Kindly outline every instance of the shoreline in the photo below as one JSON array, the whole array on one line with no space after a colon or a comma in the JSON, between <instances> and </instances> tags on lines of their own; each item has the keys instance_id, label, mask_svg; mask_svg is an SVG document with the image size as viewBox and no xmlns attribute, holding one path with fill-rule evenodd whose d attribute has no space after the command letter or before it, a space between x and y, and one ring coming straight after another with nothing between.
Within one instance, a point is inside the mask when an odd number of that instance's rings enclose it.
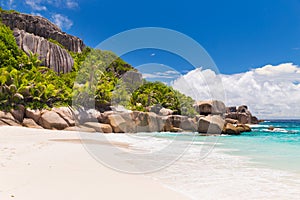
<instances>
[{"instance_id":1,"label":"shoreline","mask_svg":"<svg viewBox=\"0 0 300 200\"><path fill-rule=\"evenodd\" d=\"M45 200L62 199L112 199L190 199L189 198L164 186L158 182L144 176L120 173L102 165L91 156L78 141L79 137L77 133L71 132L54 131L33 129L18 127L0 127L0 152L1 158L0 169L0 198L4 200L15 199L26 200L45 199ZM116 142L117 147L128 148L128 144L124 143ZM107 145L102 143L98 145Z\"/></svg>"},{"instance_id":2,"label":"shoreline","mask_svg":"<svg viewBox=\"0 0 300 200\"><path fill-rule=\"evenodd\" d=\"M97 144L106 149L111 145L126 151L136 150L148 153L160 149L162 145L167 145L173 138L159 137L145 138L145 135L107 134L91 134L61 131L31 129L19 127L0 127L0 198L6 200L14 199L27 200L34 200L46 196L45 200L62 199L132 199L199 199L237 199L242 195L247 199L293 199L300 194L298 190L300 183L300 176L285 170L280 170L260 165L252 160L249 156L232 153L235 149L224 147L222 144L227 137L221 137L212 151L205 159L200 159L201 145L209 145L204 137L198 137L182 156L171 165L161 170L152 173L140 175L123 173L113 170L98 162L80 141L82 139L89 145ZM98 135L106 136L105 141L99 140ZM188 137L192 136L173 133L165 133ZM98 140L88 140L93 137ZM140 144L137 140L143 140ZM118 161L122 167L122 161ZM120 158L124 155L119 154Z\"/></svg>"}]
</instances>

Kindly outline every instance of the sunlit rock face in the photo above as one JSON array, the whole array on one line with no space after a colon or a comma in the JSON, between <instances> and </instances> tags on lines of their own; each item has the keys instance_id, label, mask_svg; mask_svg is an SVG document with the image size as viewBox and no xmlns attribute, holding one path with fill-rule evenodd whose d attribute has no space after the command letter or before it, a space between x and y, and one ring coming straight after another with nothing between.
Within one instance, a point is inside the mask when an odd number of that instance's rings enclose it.
<instances>
[{"instance_id":1,"label":"sunlit rock face","mask_svg":"<svg viewBox=\"0 0 300 200\"><path fill-rule=\"evenodd\" d=\"M25 32L34 34L34 35L42 37L46 39L51 39L55 40L64 46L67 50L75 52L80 52L84 49L85 45L82 40L77 37L68 34L63 32L60 28L43 17L25 14L11 13L0 13L0 16L2 20L2 23L6 25L12 29L12 30L16 28L20 30L24 30Z\"/></svg>"},{"instance_id":2,"label":"sunlit rock face","mask_svg":"<svg viewBox=\"0 0 300 200\"><path fill-rule=\"evenodd\" d=\"M70 54L64 49L55 44L52 43L45 39L45 38L33 35L22 30L16 29L14 29L14 35L16 39L18 46L25 52L29 55L32 53L34 54L38 54L42 66L46 66L50 68L59 73L66 73L71 71L73 67L74 63L74 61Z\"/></svg>"}]
</instances>

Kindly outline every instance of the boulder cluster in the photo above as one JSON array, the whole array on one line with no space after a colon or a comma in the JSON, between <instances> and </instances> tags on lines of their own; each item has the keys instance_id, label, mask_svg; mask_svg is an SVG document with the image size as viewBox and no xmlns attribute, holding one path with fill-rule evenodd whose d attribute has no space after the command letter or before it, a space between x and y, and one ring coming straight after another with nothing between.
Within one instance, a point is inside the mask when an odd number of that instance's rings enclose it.
<instances>
[{"instance_id":1,"label":"boulder cluster","mask_svg":"<svg viewBox=\"0 0 300 200\"><path fill-rule=\"evenodd\" d=\"M226 108L223 102L219 101L199 102L195 105L200 114L192 118L186 116L174 115L171 109L162 108L156 112L148 112L132 111L124 109L114 109L111 111L107 111L102 113L93 109L88 110L80 109L74 110L70 107L66 107L54 108L50 110L34 110L20 106L18 109L7 112L0 111L0 125L19 126L34 128L73 131L111 133L126 133L149 132L198 132L204 134L224 134L237 135L247 131L251 131L251 128L238 120L229 118L223 118L229 113L226 113Z\"/></svg>"},{"instance_id":2,"label":"boulder cluster","mask_svg":"<svg viewBox=\"0 0 300 200\"><path fill-rule=\"evenodd\" d=\"M230 119L237 120L237 122L244 124L258 124L259 122L260 121L256 118L258 117L253 116L246 105L241 105L243 106L233 107L227 107L226 110L225 118Z\"/></svg>"},{"instance_id":3,"label":"boulder cluster","mask_svg":"<svg viewBox=\"0 0 300 200\"><path fill-rule=\"evenodd\" d=\"M222 101L213 100L211 101L202 101L195 103L194 107L199 114L200 114L198 124L198 132L200 133L215 134L219 134L238 135L242 133L251 131L249 124L258 124L258 119L251 114L247 106L231 107L226 107Z\"/></svg>"}]
</instances>

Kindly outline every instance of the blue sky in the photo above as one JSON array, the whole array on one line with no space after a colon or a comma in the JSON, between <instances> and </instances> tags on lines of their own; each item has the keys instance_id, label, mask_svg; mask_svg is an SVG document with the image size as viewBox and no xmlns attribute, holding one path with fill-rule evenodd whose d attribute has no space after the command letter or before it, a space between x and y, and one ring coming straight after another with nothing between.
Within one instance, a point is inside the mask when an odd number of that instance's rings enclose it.
<instances>
[{"instance_id":1,"label":"blue sky","mask_svg":"<svg viewBox=\"0 0 300 200\"><path fill-rule=\"evenodd\" d=\"M263 0L254 0L250 1L230 0L225 1L219 0L168 1L154 0L149 1L133 0L122 1L98 0L1 0L2 7L16 9L22 12L39 14L59 24L64 31L83 38L86 44L93 47L110 36L129 29L141 27L162 27L172 29L183 33L191 37L201 44L211 56L217 65L221 73L230 74L242 72L268 64L276 65L282 63L291 62L295 64L300 64L300 0ZM184 68L178 60L171 63L173 68ZM127 61L134 65L140 64L138 60L131 57ZM141 55L151 57L153 63L162 61L151 55Z\"/></svg>"},{"instance_id":2,"label":"blue sky","mask_svg":"<svg viewBox=\"0 0 300 200\"><path fill-rule=\"evenodd\" d=\"M55 23L68 33L82 38L88 46L95 47L101 42L114 35L127 30L142 27L161 27L175 30L192 38L204 47L216 64L221 74L209 70L197 69L179 56L165 51L154 49L146 49L129 53L121 57L144 73L145 78L162 81L170 84L176 89L199 100L214 98L218 98L224 101L228 106L247 104L254 114L262 118L300 118L300 66L300 0L254 0L250 1L234 0L189 0L183 1L153 0L149 1L137 0L6 0L0 0L1 6L6 9L15 9L19 11L43 16ZM210 92L224 90L214 96ZM221 80L221 85L216 84ZM225 94L221 98L220 94Z\"/></svg>"}]
</instances>

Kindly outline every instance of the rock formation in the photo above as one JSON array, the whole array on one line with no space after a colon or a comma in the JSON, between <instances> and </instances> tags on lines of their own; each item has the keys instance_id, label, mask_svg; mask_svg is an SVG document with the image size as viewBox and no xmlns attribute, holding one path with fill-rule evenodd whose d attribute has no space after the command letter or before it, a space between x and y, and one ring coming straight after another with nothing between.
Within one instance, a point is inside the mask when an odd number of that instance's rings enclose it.
<instances>
[{"instance_id":1,"label":"rock formation","mask_svg":"<svg viewBox=\"0 0 300 200\"><path fill-rule=\"evenodd\" d=\"M238 120L239 123L244 124L258 124L259 122L257 118L258 117L252 116L252 115L250 111L249 111L247 106L245 105L241 105L243 106L235 107L227 107L226 110L225 118L231 119Z\"/></svg>"},{"instance_id":2,"label":"rock formation","mask_svg":"<svg viewBox=\"0 0 300 200\"><path fill-rule=\"evenodd\" d=\"M233 120L226 120L220 115L212 115L204 116L199 115L193 118L190 118L186 116L176 115L161 116L152 112L128 111L125 112L109 111L102 113L96 110L81 111L79 112L68 107L63 107L59 108L54 108L51 110L32 110L28 108L24 111L24 114L16 115L18 117L22 116L23 118L17 120L13 115L14 109L9 112L4 112L0 111L0 126L21 126L33 128L39 128L87 132L112 133L126 133L149 132L198 132L202 134L206 134L217 135L221 134L238 135L244 132L251 131L250 127L246 125L238 123Z\"/></svg>"},{"instance_id":3,"label":"rock formation","mask_svg":"<svg viewBox=\"0 0 300 200\"><path fill-rule=\"evenodd\" d=\"M57 41L70 51L77 52L81 52L85 46L82 40L74 36L69 35L61 31L61 29L43 17L25 14L13 13L8 13L0 12L0 18L2 18L2 23L6 25L12 29L12 30L16 28L20 30L24 30L25 32L34 34L34 35L42 37L46 39L52 39Z\"/></svg>"},{"instance_id":4,"label":"rock formation","mask_svg":"<svg viewBox=\"0 0 300 200\"><path fill-rule=\"evenodd\" d=\"M25 14L14 13L0 12L0 18L2 23L14 30L14 35L16 39L17 43L20 48L29 55L30 53L34 54L38 54L39 58L42 62L41 65L50 68L59 73L66 73L71 71L74 65L74 61L72 57L67 50L75 52L82 52L85 46L82 40L74 36L65 33L61 31L61 29L43 17ZM55 40L65 48L53 43L49 39Z\"/></svg>"},{"instance_id":5,"label":"rock formation","mask_svg":"<svg viewBox=\"0 0 300 200\"><path fill-rule=\"evenodd\" d=\"M195 110L201 115L206 115L206 116L211 114L216 115L220 115L225 114L226 110L226 108L225 104L221 101L216 100L212 100L210 101L201 101L197 102L194 106Z\"/></svg>"},{"instance_id":6,"label":"rock formation","mask_svg":"<svg viewBox=\"0 0 300 200\"><path fill-rule=\"evenodd\" d=\"M202 101L195 103L194 107L200 115L198 120L197 118L198 125L198 129L197 129L199 133L212 134L221 134L238 135L243 132L247 132L252 130L247 124L255 124L259 122L256 117L252 116L247 106L231 107L225 107L225 104L221 101L213 100L211 101Z\"/></svg>"},{"instance_id":7,"label":"rock formation","mask_svg":"<svg viewBox=\"0 0 300 200\"><path fill-rule=\"evenodd\" d=\"M19 47L28 55L32 53L34 54L38 54L42 66L46 66L59 73L66 73L71 71L74 64L74 61L70 54L64 49L55 44L50 42L44 38L42 37L36 36L34 35L18 29L14 29L14 35L16 39L16 41Z\"/></svg>"},{"instance_id":8,"label":"rock formation","mask_svg":"<svg viewBox=\"0 0 300 200\"><path fill-rule=\"evenodd\" d=\"M199 119L198 124L198 131L199 133L214 134L220 134L222 133L225 122L223 118L219 115L207 115L209 116L202 117Z\"/></svg>"}]
</instances>

